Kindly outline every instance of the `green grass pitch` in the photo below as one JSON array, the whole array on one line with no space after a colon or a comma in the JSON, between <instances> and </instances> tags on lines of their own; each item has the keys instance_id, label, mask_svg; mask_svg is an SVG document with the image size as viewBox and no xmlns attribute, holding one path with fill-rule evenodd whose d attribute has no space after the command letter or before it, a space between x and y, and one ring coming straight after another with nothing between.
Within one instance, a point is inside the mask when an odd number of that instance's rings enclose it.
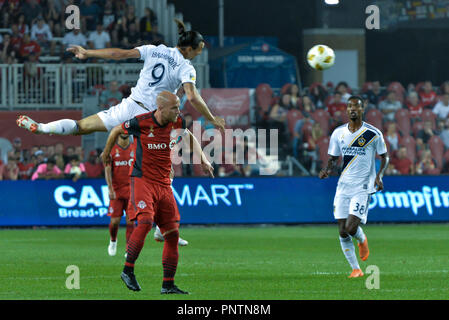
<instances>
[{"instance_id":1,"label":"green grass pitch","mask_svg":"<svg viewBox=\"0 0 449 320\"><path fill-rule=\"evenodd\" d=\"M359 262L364 272L369 265L376 265L380 271L380 288L368 290L365 285L367 277L352 279L347 278L351 270L343 255L339 243L336 225L306 226L200 227L192 226L181 228L181 236L190 242L189 246L180 248L180 261L175 281L181 289L191 291L189 296L163 296L159 294L162 278L161 256L163 244L153 241L153 231L148 235L146 243L136 265L136 276L142 287L141 292L132 292L125 287L120 278L125 253L124 227L120 227L118 251L114 258L107 255L108 228L76 229L0 230L0 299L227 299L270 299L274 300L323 299L449 299L448 275L449 271L449 224L395 225L371 225L364 227L369 240L371 254L367 262ZM65 285L68 276L65 272L68 265L77 265L80 271L80 289L67 289Z\"/></svg>"}]
</instances>

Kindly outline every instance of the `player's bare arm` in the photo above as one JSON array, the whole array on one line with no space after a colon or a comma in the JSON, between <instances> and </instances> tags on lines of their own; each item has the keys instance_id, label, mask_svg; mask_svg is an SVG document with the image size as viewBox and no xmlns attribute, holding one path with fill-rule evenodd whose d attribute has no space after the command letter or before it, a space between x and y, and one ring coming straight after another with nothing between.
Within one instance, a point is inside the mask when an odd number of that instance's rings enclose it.
<instances>
[{"instance_id":1,"label":"player's bare arm","mask_svg":"<svg viewBox=\"0 0 449 320\"><path fill-rule=\"evenodd\" d=\"M110 201L116 199L116 194L113 188L112 179L112 164L105 166L105 179L107 183L108 187Z\"/></svg>"},{"instance_id":2,"label":"player's bare arm","mask_svg":"<svg viewBox=\"0 0 449 320\"><path fill-rule=\"evenodd\" d=\"M186 132L189 136L188 141L190 141L190 147L193 151L194 157L199 157L201 160L201 165L204 172L206 174L213 178L214 176L213 172L214 170L212 166L204 153L201 148L201 146L193 134L187 129L186 128Z\"/></svg>"},{"instance_id":3,"label":"player's bare arm","mask_svg":"<svg viewBox=\"0 0 449 320\"><path fill-rule=\"evenodd\" d=\"M111 165L111 159L110 154L113 147L119 135L125 133L120 124L112 129L109 135L104 149L101 155L100 156L105 167Z\"/></svg>"},{"instance_id":4,"label":"player's bare arm","mask_svg":"<svg viewBox=\"0 0 449 320\"><path fill-rule=\"evenodd\" d=\"M378 191L382 191L384 187L383 188L383 183L382 179L386 169L388 166L389 162L389 158L387 153L383 153L385 154L380 155L381 159L381 164L380 169L376 176L375 181L375 188L376 186Z\"/></svg>"},{"instance_id":5,"label":"player's bare arm","mask_svg":"<svg viewBox=\"0 0 449 320\"><path fill-rule=\"evenodd\" d=\"M139 50L135 49L129 49L129 50L117 48L109 48L93 50L84 48L77 45L73 45L66 50L74 54L76 58L80 59L95 58L118 60L136 58L140 58L140 54Z\"/></svg>"},{"instance_id":6,"label":"player's bare arm","mask_svg":"<svg viewBox=\"0 0 449 320\"><path fill-rule=\"evenodd\" d=\"M213 125L223 131L225 126L225 120L220 117L212 115L212 114L201 96L193 83L184 83L183 88L187 97L187 98L194 108L204 116L206 120L210 121Z\"/></svg>"},{"instance_id":7,"label":"player's bare arm","mask_svg":"<svg viewBox=\"0 0 449 320\"><path fill-rule=\"evenodd\" d=\"M327 166L320 171L319 174L319 178L322 179L326 178L329 176L333 169L337 164L338 158L340 157L334 156L329 156Z\"/></svg>"}]
</instances>

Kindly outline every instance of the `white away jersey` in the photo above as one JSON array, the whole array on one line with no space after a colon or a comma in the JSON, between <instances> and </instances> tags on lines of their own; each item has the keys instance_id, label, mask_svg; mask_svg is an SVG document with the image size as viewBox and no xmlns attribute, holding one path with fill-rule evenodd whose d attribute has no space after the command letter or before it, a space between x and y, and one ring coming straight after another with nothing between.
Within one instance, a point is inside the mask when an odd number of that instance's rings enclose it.
<instances>
[{"instance_id":1,"label":"white away jersey","mask_svg":"<svg viewBox=\"0 0 449 320\"><path fill-rule=\"evenodd\" d=\"M375 127L363 121L361 128L352 134L348 128L348 124L343 125L335 129L331 136L329 145L328 154L332 156L338 156L342 155L343 159L343 168L338 184L341 189L350 190L351 193L362 191L369 193L374 193L377 191L374 186L376 174L375 161L376 154L383 154L387 152L386 145L382 133Z\"/></svg>"},{"instance_id":2,"label":"white away jersey","mask_svg":"<svg viewBox=\"0 0 449 320\"><path fill-rule=\"evenodd\" d=\"M175 94L183 83L190 82L195 84L196 76L196 72L193 66L189 60L184 58L177 48L167 47L161 44L160 46L146 45L135 48L139 50L141 56L141 60L144 60L144 66L140 73L136 86L132 88L130 98L134 100L142 103L151 111L156 109L156 98L159 93L163 91L168 91Z\"/></svg>"}]
</instances>

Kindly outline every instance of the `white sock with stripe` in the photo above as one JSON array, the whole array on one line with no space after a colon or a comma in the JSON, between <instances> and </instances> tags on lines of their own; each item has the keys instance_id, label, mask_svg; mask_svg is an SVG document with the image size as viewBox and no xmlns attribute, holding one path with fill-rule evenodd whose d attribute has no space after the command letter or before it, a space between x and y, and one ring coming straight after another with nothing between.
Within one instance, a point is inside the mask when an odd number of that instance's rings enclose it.
<instances>
[{"instance_id":1,"label":"white sock with stripe","mask_svg":"<svg viewBox=\"0 0 449 320\"><path fill-rule=\"evenodd\" d=\"M352 238L349 234L346 238L339 237L342 250L347 260L351 266L352 269L360 269L357 258L355 252L355 248L353 243Z\"/></svg>"},{"instance_id":2,"label":"white sock with stripe","mask_svg":"<svg viewBox=\"0 0 449 320\"><path fill-rule=\"evenodd\" d=\"M74 134L78 132L78 126L75 120L67 119L61 119L63 120L59 120L51 122L46 124L42 123L39 124L39 131L46 134L68 135L70 135Z\"/></svg>"},{"instance_id":3,"label":"white sock with stripe","mask_svg":"<svg viewBox=\"0 0 449 320\"><path fill-rule=\"evenodd\" d=\"M356 233L353 237L356 238L359 243L363 243L364 242L366 238L362 228L359 226Z\"/></svg>"}]
</instances>

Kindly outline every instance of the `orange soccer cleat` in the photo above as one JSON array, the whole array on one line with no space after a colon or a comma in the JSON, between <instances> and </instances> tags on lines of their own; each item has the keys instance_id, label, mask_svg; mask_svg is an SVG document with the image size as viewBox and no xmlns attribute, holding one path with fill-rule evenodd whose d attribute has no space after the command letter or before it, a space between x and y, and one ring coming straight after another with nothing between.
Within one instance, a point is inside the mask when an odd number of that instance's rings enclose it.
<instances>
[{"instance_id":1,"label":"orange soccer cleat","mask_svg":"<svg viewBox=\"0 0 449 320\"><path fill-rule=\"evenodd\" d=\"M353 270L349 277L347 278L352 278L363 277L364 275L361 269L353 269Z\"/></svg>"},{"instance_id":2,"label":"orange soccer cleat","mask_svg":"<svg viewBox=\"0 0 449 320\"><path fill-rule=\"evenodd\" d=\"M365 241L362 243L358 243L359 251L359 255L362 261L366 261L369 255L369 251L367 238L365 235Z\"/></svg>"},{"instance_id":3,"label":"orange soccer cleat","mask_svg":"<svg viewBox=\"0 0 449 320\"><path fill-rule=\"evenodd\" d=\"M18 118L16 121L17 125L21 128L23 128L33 133L39 133L37 132L38 128L38 124L30 118L28 116L22 115L18 117Z\"/></svg>"}]
</instances>

